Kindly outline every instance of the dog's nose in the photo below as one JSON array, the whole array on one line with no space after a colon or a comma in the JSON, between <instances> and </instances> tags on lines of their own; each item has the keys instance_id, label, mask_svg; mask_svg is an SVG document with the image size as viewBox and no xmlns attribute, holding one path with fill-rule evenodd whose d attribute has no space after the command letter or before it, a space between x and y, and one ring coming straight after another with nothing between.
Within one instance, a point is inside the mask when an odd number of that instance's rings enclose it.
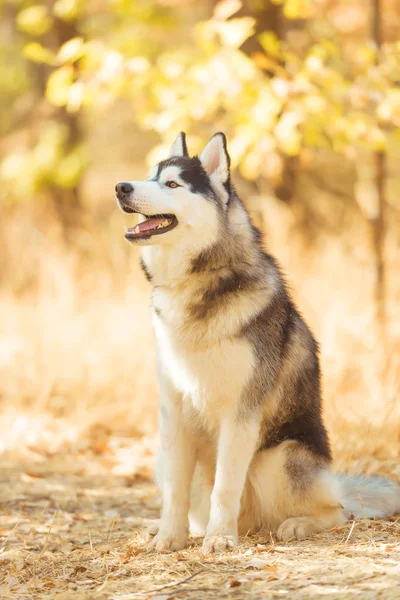
<instances>
[{"instance_id":1,"label":"dog's nose","mask_svg":"<svg viewBox=\"0 0 400 600\"><path fill-rule=\"evenodd\" d=\"M134 190L133 186L128 182L121 182L117 184L115 188L117 196L121 198L130 193Z\"/></svg>"}]
</instances>

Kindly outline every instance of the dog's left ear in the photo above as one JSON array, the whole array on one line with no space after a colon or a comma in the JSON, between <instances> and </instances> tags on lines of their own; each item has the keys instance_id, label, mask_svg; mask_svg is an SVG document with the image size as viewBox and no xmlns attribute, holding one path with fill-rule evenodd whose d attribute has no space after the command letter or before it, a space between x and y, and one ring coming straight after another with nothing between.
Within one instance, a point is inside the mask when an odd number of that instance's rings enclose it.
<instances>
[{"instance_id":1,"label":"dog's left ear","mask_svg":"<svg viewBox=\"0 0 400 600\"><path fill-rule=\"evenodd\" d=\"M184 156L188 156L188 152L186 144L186 134L182 131L178 136L175 141L171 147L168 158L175 157Z\"/></svg>"},{"instance_id":2,"label":"dog's left ear","mask_svg":"<svg viewBox=\"0 0 400 600\"><path fill-rule=\"evenodd\" d=\"M226 137L223 133L219 132L212 137L206 145L199 157L203 167L214 183L222 184L226 189L226 184L228 184L230 179L230 158L227 149Z\"/></svg>"}]
</instances>

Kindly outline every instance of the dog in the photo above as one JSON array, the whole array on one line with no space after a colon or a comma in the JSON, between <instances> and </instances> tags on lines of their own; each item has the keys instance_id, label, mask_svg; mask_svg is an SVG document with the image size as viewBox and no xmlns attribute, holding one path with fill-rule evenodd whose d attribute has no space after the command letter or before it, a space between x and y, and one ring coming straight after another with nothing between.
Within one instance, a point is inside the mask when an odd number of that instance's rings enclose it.
<instances>
[{"instance_id":1,"label":"dog","mask_svg":"<svg viewBox=\"0 0 400 600\"><path fill-rule=\"evenodd\" d=\"M279 540L301 539L341 524L349 517L385 517L400 511L400 486L381 477L353 477L330 473L331 449L321 414L320 368L317 342L290 297L284 279L275 259L263 250L260 232L254 227L232 184L226 138L221 132L211 138L199 156L188 156L185 133L178 135L167 159L154 166L147 181L127 181L116 184L117 203L125 213L139 213L139 223L125 232L126 241L141 247L141 265L152 286L152 311L157 350L157 372L160 390L160 449L157 460L156 479L164 497L160 525L150 531L152 547L161 552L182 550L187 544L189 531L204 536L202 548L204 554L224 551L238 545L238 534L264 529L274 532Z\"/></svg>"}]
</instances>

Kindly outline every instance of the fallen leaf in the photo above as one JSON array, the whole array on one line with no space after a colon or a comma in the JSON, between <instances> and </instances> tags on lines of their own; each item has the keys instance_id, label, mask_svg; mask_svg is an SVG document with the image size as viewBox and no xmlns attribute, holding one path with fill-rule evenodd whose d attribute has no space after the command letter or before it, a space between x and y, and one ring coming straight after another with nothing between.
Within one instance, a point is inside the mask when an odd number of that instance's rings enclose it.
<instances>
[{"instance_id":1,"label":"fallen leaf","mask_svg":"<svg viewBox=\"0 0 400 600\"><path fill-rule=\"evenodd\" d=\"M187 559L184 554L177 552L176 554L175 552L175 557L177 561L187 561Z\"/></svg>"},{"instance_id":2,"label":"fallen leaf","mask_svg":"<svg viewBox=\"0 0 400 600\"><path fill-rule=\"evenodd\" d=\"M39 478L43 478L45 474L34 471L24 471L26 472L22 473L21 478L26 481L27 481L31 478L37 479Z\"/></svg>"},{"instance_id":3,"label":"fallen leaf","mask_svg":"<svg viewBox=\"0 0 400 600\"><path fill-rule=\"evenodd\" d=\"M141 547L137 547L130 545L128 545L126 551L123 555L120 555L121 560L125 562L129 560L132 557L136 556L141 553L145 552L145 548Z\"/></svg>"},{"instance_id":4,"label":"fallen leaf","mask_svg":"<svg viewBox=\"0 0 400 600\"><path fill-rule=\"evenodd\" d=\"M278 569L276 565L272 565L271 566L270 561L255 557L250 561L247 563L246 568L251 568L260 569L264 570L269 571L275 574L277 573Z\"/></svg>"},{"instance_id":5,"label":"fallen leaf","mask_svg":"<svg viewBox=\"0 0 400 600\"><path fill-rule=\"evenodd\" d=\"M230 579L232 580L228 580L226 585L227 585L228 588L233 588L241 586L241 582L235 579Z\"/></svg>"},{"instance_id":6,"label":"fallen leaf","mask_svg":"<svg viewBox=\"0 0 400 600\"><path fill-rule=\"evenodd\" d=\"M263 552L276 553L281 551L276 548L276 547L271 545L265 546L261 544L257 544L257 545L255 548L255 552L259 553Z\"/></svg>"},{"instance_id":7,"label":"fallen leaf","mask_svg":"<svg viewBox=\"0 0 400 600\"><path fill-rule=\"evenodd\" d=\"M87 571L87 567L86 567L82 565L77 565L74 570L72 574L72 576L76 576L77 574L82 573Z\"/></svg>"}]
</instances>

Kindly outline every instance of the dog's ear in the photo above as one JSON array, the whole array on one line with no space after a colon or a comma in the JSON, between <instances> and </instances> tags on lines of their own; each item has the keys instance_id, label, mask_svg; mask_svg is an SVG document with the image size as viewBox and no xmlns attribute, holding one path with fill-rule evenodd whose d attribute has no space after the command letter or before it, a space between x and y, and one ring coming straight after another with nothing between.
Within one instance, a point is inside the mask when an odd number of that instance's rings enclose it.
<instances>
[{"instance_id":1,"label":"dog's ear","mask_svg":"<svg viewBox=\"0 0 400 600\"><path fill-rule=\"evenodd\" d=\"M186 134L182 131L178 136L175 141L171 147L168 158L175 157L184 156L188 156L188 152L186 144Z\"/></svg>"},{"instance_id":2,"label":"dog's ear","mask_svg":"<svg viewBox=\"0 0 400 600\"><path fill-rule=\"evenodd\" d=\"M226 137L223 133L219 132L212 137L206 145L199 157L203 167L214 183L222 184L226 191L230 180L230 158L227 149Z\"/></svg>"}]
</instances>

